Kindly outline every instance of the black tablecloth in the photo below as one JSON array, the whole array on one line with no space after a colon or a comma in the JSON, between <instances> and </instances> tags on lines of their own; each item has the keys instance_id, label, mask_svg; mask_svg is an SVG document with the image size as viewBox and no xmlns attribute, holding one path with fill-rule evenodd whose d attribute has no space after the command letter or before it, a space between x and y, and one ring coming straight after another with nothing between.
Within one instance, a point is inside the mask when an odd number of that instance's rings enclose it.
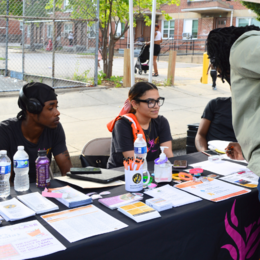
<instances>
[{"instance_id":1,"label":"black tablecloth","mask_svg":"<svg viewBox=\"0 0 260 260\"><path fill-rule=\"evenodd\" d=\"M216 203L205 200L191 204L171 209L160 213L162 217L160 218L140 223L136 223L132 220L116 210L111 210L100 204L95 200L93 204L114 217L128 225L125 229L85 239L74 243L70 243L49 225L41 219L40 215L15 222L3 222L3 225L11 225L36 219L56 237L68 249L38 259L102 259L106 260L111 259L151 259L212 260L216 259L221 260L225 259L229 260L236 259L259 259L260 225L260 207L257 189L252 189L251 193ZM207 156L201 153L195 153L190 155L180 156L173 159L180 159L187 160L189 164L207 160ZM111 190L111 196L122 194L126 192L124 186L120 186L104 190ZM53 180L50 187L57 187L64 186L63 182ZM65 210L68 208L54 199L50 199L59 206L60 210ZM30 184L30 192L41 191L41 189L36 188L34 184ZM70 185L85 193L91 192L93 190L84 190L72 185ZM11 196L15 197L18 194L12 189ZM149 162L149 170L154 166ZM151 197L145 195L144 200ZM105 189L100 189L100 192Z\"/></svg>"}]
</instances>

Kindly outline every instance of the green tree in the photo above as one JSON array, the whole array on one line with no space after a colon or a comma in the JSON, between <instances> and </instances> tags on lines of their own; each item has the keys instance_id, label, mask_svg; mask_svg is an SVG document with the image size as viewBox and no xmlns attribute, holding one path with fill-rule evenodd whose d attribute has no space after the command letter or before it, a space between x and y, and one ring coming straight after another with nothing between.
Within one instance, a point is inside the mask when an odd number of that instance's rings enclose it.
<instances>
[{"instance_id":1,"label":"green tree","mask_svg":"<svg viewBox=\"0 0 260 260\"><path fill-rule=\"evenodd\" d=\"M9 0L9 15L22 15L23 11L23 0ZM7 3L8 0L1 0L0 3L0 14L2 15L6 15Z\"/></svg>"},{"instance_id":2,"label":"green tree","mask_svg":"<svg viewBox=\"0 0 260 260\"><path fill-rule=\"evenodd\" d=\"M241 1L242 4L247 8L253 11L257 14L257 18L256 18L259 22L260 20L260 3L255 3L251 2Z\"/></svg>"},{"instance_id":3,"label":"green tree","mask_svg":"<svg viewBox=\"0 0 260 260\"><path fill-rule=\"evenodd\" d=\"M99 17L100 21L99 25L99 29L101 36L99 39L99 44L102 48L103 70L107 77L110 78L112 74L114 51L116 42L122 37L129 28L129 4L128 0L100 0L100 13ZM67 9L71 10L71 18L96 19L96 5L94 0L70 0L69 7L68 5ZM145 21L146 25L150 25L151 23L150 17L143 11L152 10L152 0L134 0L133 3L135 16L143 16ZM164 4L172 5L174 4L179 5L179 0L157 0L157 10L161 11L166 20L170 20L172 18L170 16L160 9L161 5L166 5ZM63 5L63 0L55 0L56 8L62 11ZM117 35L117 29L120 23L125 25L123 29L121 29L121 35ZM53 0L49 0L51 1L46 5L46 9L52 10L53 6ZM87 26L91 26L94 22L89 22ZM116 24L114 29L113 24Z\"/></svg>"}]
</instances>

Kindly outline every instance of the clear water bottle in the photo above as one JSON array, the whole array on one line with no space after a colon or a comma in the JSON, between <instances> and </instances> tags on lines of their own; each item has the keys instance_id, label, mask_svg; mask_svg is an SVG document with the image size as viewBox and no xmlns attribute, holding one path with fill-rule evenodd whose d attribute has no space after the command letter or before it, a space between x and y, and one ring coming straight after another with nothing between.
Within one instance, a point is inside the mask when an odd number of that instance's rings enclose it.
<instances>
[{"instance_id":1,"label":"clear water bottle","mask_svg":"<svg viewBox=\"0 0 260 260\"><path fill-rule=\"evenodd\" d=\"M146 159L147 155L147 144L145 140L143 139L143 135L138 133L137 138L134 143L134 154L135 158L137 157L142 158L144 159L143 170L143 172L146 172L147 170L147 163Z\"/></svg>"},{"instance_id":2,"label":"clear water bottle","mask_svg":"<svg viewBox=\"0 0 260 260\"><path fill-rule=\"evenodd\" d=\"M18 150L15 154L13 158L14 166L15 177L14 180L14 189L19 192L26 191L29 189L29 174L28 176L29 168L29 159L28 155L24 150L24 146L18 146Z\"/></svg>"},{"instance_id":3,"label":"clear water bottle","mask_svg":"<svg viewBox=\"0 0 260 260\"><path fill-rule=\"evenodd\" d=\"M9 181L11 169L11 161L7 155L7 151L5 150L1 150L0 153L0 196L1 198L5 198L9 196L10 194L10 183Z\"/></svg>"}]
</instances>

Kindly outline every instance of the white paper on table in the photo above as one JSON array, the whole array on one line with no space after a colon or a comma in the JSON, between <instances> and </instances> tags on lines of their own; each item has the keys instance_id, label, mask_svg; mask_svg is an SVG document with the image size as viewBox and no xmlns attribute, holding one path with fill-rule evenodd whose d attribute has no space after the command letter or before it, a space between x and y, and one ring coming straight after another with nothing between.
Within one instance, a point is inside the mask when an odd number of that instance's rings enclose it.
<instances>
[{"instance_id":1,"label":"white paper on table","mask_svg":"<svg viewBox=\"0 0 260 260\"><path fill-rule=\"evenodd\" d=\"M36 220L32 221L26 222L19 224L2 227L0 229L0 259L9 259L16 260L33 258L51 254L66 249L55 237Z\"/></svg>"},{"instance_id":2,"label":"white paper on table","mask_svg":"<svg viewBox=\"0 0 260 260\"><path fill-rule=\"evenodd\" d=\"M231 159L226 155L228 154L223 154L222 156L221 154L221 159L230 160L231 161L244 163L248 164L249 163L245 160L237 160Z\"/></svg>"},{"instance_id":3,"label":"white paper on table","mask_svg":"<svg viewBox=\"0 0 260 260\"><path fill-rule=\"evenodd\" d=\"M236 173L242 171L248 171L248 168L245 166L239 164L233 163L226 161L225 161L222 160L213 162L209 161L204 161L199 163L191 164L190 166L195 168L199 168L198 167L211 172L221 175L225 176L231 174Z\"/></svg>"},{"instance_id":4,"label":"white paper on table","mask_svg":"<svg viewBox=\"0 0 260 260\"><path fill-rule=\"evenodd\" d=\"M259 176L258 176L252 172L251 171L247 171L247 172L240 174L234 174L219 178L219 179L224 180L228 182L237 184L243 186L251 188L253 188L257 187L259 178Z\"/></svg>"},{"instance_id":5,"label":"white paper on table","mask_svg":"<svg viewBox=\"0 0 260 260\"><path fill-rule=\"evenodd\" d=\"M170 201L174 207L176 207L192 203L203 200L201 198L197 197L177 189L168 184L161 187L153 189L154 190L147 191L144 193L152 197L157 198L161 198L165 200Z\"/></svg>"},{"instance_id":6,"label":"white paper on table","mask_svg":"<svg viewBox=\"0 0 260 260\"><path fill-rule=\"evenodd\" d=\"M71 243L85 238L110 232L118 230L129 226L109 215L101 210L95 206L91 204L86 206L51 214L40 216Z\"/></svg>"},{"instance_id":7,"label":"white paper on table","mask_svg":"<svg viewBox=\"0 0 260 260\"><path fill-rule=\"evenodd\" d=\"M22 219L35 215L35 212L23 204L15 198L1 202L0 203L0 210L1 214L7 221L11 220L12 221Z\"/></svg>"},{"instance_id":8,"label":"white paper on table","mask_svg":"<svg viewBox=\"0 0 260 260\"><path fill-rule=\"evenodd\" d=\"M34 192L32 193L27 194L19 196L16 197L26 205L36 212L36 214L39 214L44 213L49 211L58 210L59 208L58 206L46 198L41 195L41 194L37 192Z\"/></svg>"},{"instance_id":9,"label":"white paper on table","mask_svg":"<svg viewBox=\"0 0 260 260\"><path fill-rule=\"evenodd\" d=\"M251 192L251 190L235 185L221 181L216 179L208 178L210 180L205 182L199 181L200 182L190 181L175 185L175 187L193 194L208 200L212 201L217 202L231 198L237 196Z\"/></svg>"}]
</instances>

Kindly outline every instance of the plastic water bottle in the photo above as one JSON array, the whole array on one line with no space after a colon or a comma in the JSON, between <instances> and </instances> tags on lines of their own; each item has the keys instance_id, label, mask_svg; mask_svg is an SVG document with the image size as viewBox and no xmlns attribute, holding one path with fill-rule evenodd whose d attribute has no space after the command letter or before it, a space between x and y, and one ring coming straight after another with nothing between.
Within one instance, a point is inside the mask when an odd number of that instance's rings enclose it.
<instances>
[{"instance_id":1,"label":"plastic water bottle","mask_svg":"<svg viewBox=\"0 0 260 260\"><path fill-rule=\"evenodd\" d=\"M9 181L11 169L11 161L7 155L7 151L5 150L1 150L0 153L0 196L1 198L5 198L9 196L10 194L10 183Z\"/></svg>"},{"instance_id":2,"label":"plastic water bottle","mask_svg":"<svg viewBox=\"0 0 260 260\"><path fill-rule=\"evenodd\" d=\"M46 151L47 150L39 150L38 153L38 157L35 162L36 164L36 186L39 187L48 187L50 184L50 173L49 171L50 161L47 156Z\"/></svg>"},{"instance_id":3,"label":"plastic water bottle","mask_svg":"<svg viewBox=\"0 0 260 260\"><path fill-rule=\"evenodd\" d=\"M146 172L147 170L147 163L146 159L147 155L147 144L145 140L143 139L143 135L138 133L137 138L134 143L134 154L135 158L137 157L142 158L144 159L143 170L143 172Z\"/></svg>"},{"instance_id":4,"label":"plastic water bottle","mask_svg":"<svg viewBox=\"0 0 260 260\"><path fill-rule=\"evenodd\" d=\"M18 146L18 150L15 154L13 158L14 166L15 177L14 180L14 189L19 192L25 191L29 189L29 174L28 176L29 168L29 159L28 155L24 150L24 146Z\"/></svg>"}]
</instances>

